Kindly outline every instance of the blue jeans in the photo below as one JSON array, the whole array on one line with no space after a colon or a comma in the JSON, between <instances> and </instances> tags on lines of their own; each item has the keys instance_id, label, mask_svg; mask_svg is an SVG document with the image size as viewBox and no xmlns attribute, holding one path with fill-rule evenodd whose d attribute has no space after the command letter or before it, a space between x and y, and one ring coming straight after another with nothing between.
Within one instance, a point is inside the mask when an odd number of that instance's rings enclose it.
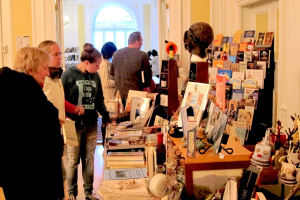
<instances>
[{"instance_id":1,"label":"blue jeans","mask_svg":"<svg viewBox=\"0 0 300 200\"><path fill-rule=\"evenodd\" d=\"M82 175L84 183L84 191L85 195L91 195L93 190L94 174L94 157L97 140L97 123L90 126L82 128L77 128L77 134L79 146L66 145L66 174L68 190L69 195L78 196L78 184L77 186L78 173L77 169L81 158L82 166Z\"/></svg>"}]
</instances>

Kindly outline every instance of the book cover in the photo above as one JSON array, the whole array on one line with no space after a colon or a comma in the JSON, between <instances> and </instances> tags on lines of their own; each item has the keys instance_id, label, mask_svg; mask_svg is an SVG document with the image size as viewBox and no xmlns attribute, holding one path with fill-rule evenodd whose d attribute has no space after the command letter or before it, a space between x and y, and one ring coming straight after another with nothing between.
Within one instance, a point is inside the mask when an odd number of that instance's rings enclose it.
<instances>
[{"instance_id":1,"label":"book cover","mask_svg":"<svg viewBox=\"0 0 300 200\"><path fill-rule=\"evenodd\" d=\"M254 99L254 103L253 101L255 108L257 105L259 94L259 89L253 88L245 88L244 91L244 98L247 99Z\"/></svg>"},{"instance_id":2,"label":"book cover","mask_svg":"<svg viewBox=\"0 0 300 200\"><path fill-rule=\"evenodd\" d=\"M260 61L269 61L270 57L269 59L269 50L261 50L260 53Z\"/></svg>"},{"instance_id":3,"label":"book cover","mask_svg":"<svg viewBox=\"0 0 300 200\"><path fill-rule=\"evenodd\" d=\"M218 74L221 74L225 76L226 78L226 83L229 83L230 78L231 80L232 75L232 71L227 69L219 69L218 72Z\"/></svg>"},{"instance_id":4,"label":"book cover","mask_svg":"<svg viewBox=\"0 0 300 200\"><path fill-rule=\"evenodd\" d=\"M78 146L78 141L77 134L75 126L75 121L72 120L68 118L65 121L65 123L62 123L62 131L64 140L64 144L66 144L74 146Z\"/></svg>"},{"instance_id":5,"label":"book cover","mask_svg":"<svg viewBox=\"0 0 300 200\"><path fill-rule=\"evenodd\" d=\"M264 87L264 72L263 70L253 69L247 69L246 74L246 79L252 79L256 80L257 84L257 86L261 89L265 88Z\"/></svg>"},{"instance_id":6,"label":"book cover","mask_svg":"<svg viewBox=\"0 0 300 200\"><path fill-rule=\"evenodd\" d=\"M232 84L233 89L240 89L241 87L241 79L239 78L231 78L229 81L230 84Z\"/></svg>"},{"instance_id":7,"label":"book cover","mask_svg":"<svg viewBox=\"0 0 300 200\"><path fill-rule=\"evenodd\" d=\"M232 78L239 78L242 82L245 78L245 73L243 72L233 72L232 74Z\"/></svg>"},{"instance_id":8,"label":"book cover","mask_svg":"<svg viewBox=\"0 0 300 200\"><path fill-rule=\"evenodd\" d=\"M223 52L228 52L229 54L230 44L228 43L224 43L223 46Z\"/></svg>"},{"instance_id":9,"label":"book cover","mask_svg":"<svg viewBox=\"0 0 300 200\"><path fill-rule=\"evenodd\" d=\"M246 51L254 51L254 43L253 42L251 43L247 43L247 46Z\"/></svg>"},{"instance_id":10,"label":"book cover","mask_svg":"<svg viewBox=\"0 0 300 200\"><path fill-rule=\"evenodd\" d=\"M222 45L227 44L229 39L229 36L223 36L222 43Z\"/></svg>"},{"instance_id":11,"label":"book cover","mask_svg":"<svg viewBox=\"0 0 300 200\"><path fill-rule=\"evenodd\" d=\"M254 79L250 79L249 77L249 80L246 76L246 78L242 84L243 89L244 88L248 88L246 87L251 88L257 88L257 81Z\"/></svg>"},{"instance_id":12,"label":"book cover","mask_svg":"<svg viewBox=\"0 0 300 200\"><path fill-rule=\"evenodd\" d=\"M244 33L244 37L243 42L252 43L254 43L255 34L255 30L245 30Z\"/></svg>"},{"instance_id":13,"label":"book cover","mask_svg":"<svg viewBox=\"0 0 300 200\"><path fill-rule=\"evenodd\" d=\"M117 100L108 100L106 104L106 108L109 113L110 118L112 119L116 119L119 113L119 101Z\"/></svg>"},{"instance_id":14,"label":"book cover","mask_svg":"<svg viewBox=\"0 0 300 200\"><path fill-rule=\"evenodd\" d=\"M242 89L233 89L232 92L232 99L235 100L239 100L243 98L244 98L244 90Z\"/></svg>"},{"instance_id":15,"label":"book cover","mask_svg":"<svg viewBox=\"0 0 300 200\"><path fill-rule=\"evenodd\" d=\"M225 103L226 93L225 95L226 91L226 77L223 75L217 74L216 91L216 95L215 102L216 106L217 106L223 111L225 111Z\"/></svg>"},{"instance_id":16,"label":"book cover","mask_svg":"<svg viewBox=\"0 0 300 200\"><path fill-rule=\"evenodd\" d=\"M264 78L266 78L266 76L267 62L265 61L257 61L256 65L257 63L257 69L259 70L263 70L264 72Z\"/></svg>"},{"instance_id":17,"label":"book cover","mask_svg":"<svg viewBox=\"0 0 300 200\"><path fill-rule=\"evenodd\" d=\"M227 123L230 125L232 125L232 121L235 121L237 116L238 105L238 101L236 100L229 100L228 107L228 109L226 113L228 117L228 119Z\"/></svg>"},{"instance_id":18,"label":"book cover","mask_svg":"<svg viewBox=\"0 0 300 200\"><path fill-rule=\"evenodd\" d=\"M247 130L248 128L250 131L252 124L253 114L254 113L248 110L243 109L239 109L238 112L237 121L242 122L246 122L247 126Z\"/></svg>"},{"instance_id":19,"label":"book cover","mask_svg":"<svg viewBox=\"0 0 300 200\"><path fill-rule=\"evenodd\" d=\"M150 98L132 97L131 102L132 100L132 103L130 113L130 119L131 123L141 123L146 115L150 108L150 103L151 99Z\"/></svg>"},{"instance_id":20,"label":"book cover","mask_svg":"<svg viewBox=\"0 0 300 200\"><path fill-rule=\"evenodd\" d=\"M186 89L185 94L180 107L182 108L189 105L193 107L195 115L195 118L197 122L197 126L199 126L202 115L205 109L207 103L209 90L210 88L210 84L199 83L195 82L188 82L187 85ZM182 123L181 114L179 114L178 122L178 126L182 128Z\"/></svg>"},{"instance_id":21,"label":"book cover","mask_svg":"<svg viewBox=\"0 0 300 200\"><path fill-rule=\"evenodd\" d=\"M231 45L233 42L233 37L231 36L229 36L228 41L229 44Z\"/></svg>"},{"instance_id":22,"label":"book cover","mask_svg":"<svg viewBox=\"0 0 300 200\"><path fill-rule=\"evenodd\" d=\"M252 51L252 61L259 61L259 51Z\"/></svg>"},{"instance_id":23,"label":"book cover","mask_svg":"<svg viewBox=\"0 0 300 200\"><path fill-rule=\"evenodd\" d=\"M217 34L216 36L213 44L215 45L213 46L221 46L222 44L223 38L223 34Z\"/></svg>"},{"instance_id":24,"label":"book cover","mask_svg":"<svg viewBox=\"0 0 300 200\"><path fill-rule=\"evenodd\" d=\"M246 73L247 67L247 62L239 62L239 68L240 72Z\"/></svg>"},{"instance_id":25,"label":"book cover","mask_svg":"<svg viewBox=\"0 0 300 200\"><path fill-rule=\"evenodd\" d=\"M231 68L231 62L227 60L224 60L223 65L223 69L227 69L230 70Z\"/></svg>"},{"instance_id":26,"label":"book cover","mask_svg":"<svg viewBox=\"0 0 300 200\"><path fill-rule=\"evenodd\" d=\"M233 72L239 72L240 71L239 67L239 63L232 63L230 67L230 68L232 71Z\"/></svg>"},{"instance_id":27,"label":"book cover","mask_svg":"<svg viewBox=\"0 0 300 200\"><path fill-rule=\"evenodd\" d=\"M239 44L237 43L234 43L230 44L230 48L229 46L230 51L230 55L237 55L237 53L239 49Z\"/></svg>"},{"instance_id":28,"label":"book cover","mask_svg":"<svg viewBox=\"0 0 300 200\"><path fill-rule=\"evenodd\" d=\"M245 51L244 54L244 62L247 62L252 61L252 51Z\"/></svg>"},{"instance_id":29,"label":"book cover","mask_svg":"<svg viewBox=\"0 0 300 200\"><path fill-rule=\"evenodd\" d=\"M264 43L265 36L265 32L260 32L259 34L258 32L256 43L256 45L263 45Z\"/></svg>"},{"instance_id":30,"label":"book cover","mask_svg":"<svg viewBox=\"0 0 300 200\"><path fill-rule=\"evenodd\" d=\"M256 69L256 62L252 61L248 61L247 64L247 69Z\"/></svg>"},{"instance_id":31,"label":"book cover","mask_svg":"<svg viewBox=\"0 0 300 200\"><path fill-rule=\"evenodd\" d=\"M273 39L274 37L274 33L272 32L266 32L265 36L264 45L272 46Z\"/></svg>"},{"instance_id":32,"label":"book cover","mask_svg":"<svg viewBox=\"0 0 300 200\"><path fill-rule=\"evenodd\" d=\"M239 51L246 51L247 49L247 47L248 43L241 43L239 46Z\"/></svg>"},{"instance_id":33,"label":"book cover","mask_svg":"<svg viewBox=\"0 0 300 200\"><path fill-rule=\"evenodd\" d=\"M224 67L224 60L213 60L213 67L215 67L221 69Z\"/></svg>"},{"instance_id":34,"label":"book cover","mask_svg":"<svg viewBox=\"0 0 300 200\"><path fill-rule=\"evenodd\" d=\"M214 58L213 60L220 60L221 58L221 51L217 50L219 51L214 51L213 57L214 55L213 59Z\"/></svg>"},{"instance_id":35,"label":"book cover","mask_svg":"<svg viewBox=\"0 0 300 200\"><path fill-rule=\"evenodd\" d=\"M209 82L210 84L215 83L216 83L216 76L218 72L218 68L216 67L210 67L208 68L209 74Z\"/></svg>"},{"instance_id":36,"label":"book cover","mask_svg":"<svg viewBox=\"0 0 300 200\"><path fill-rule=\"evenodd\" d=\"M115 180L132 179L138 179L147 177L147 169L145 168L129 168L125 169L126 168L122 169L105 169L104 172L104 180Z\"/></svg>"},{"instance_id":37,"label":"book cover","mask_svg":"<svg viewBox=\"0 0 300 200\"><path fill-rule=\"evenodd\" d=\"M243 33L244 33L241 29L240 33L238 30L235 34L234 32L233 39L233 43L241 44L239 43L241 43L243 38Z\"/></svg>"},{"instance_id":38,"label":"book cover","mask_svg":"<svg viewBox=\"0 0 300 200\"><path fill-rule=\"evenodd\" d=\"M189 105L187 105L180 109L180 113L182 124L183 134L186 138L188 134L188 121L189 117L193 117L193 119L195 119L194 116L195 118L195 113L193 107Z\"/></svg>"},{"instance_id":39,"label":"book cover","mask_svg":"<svg viewBox=\"0 0 300 200\"><path fill-rule=\"evenodd\" d=\"M237 56L235 55L231 55L228 57L228 61L233 62L231 63L236 63L236 60Z\"/></svg>"},{"instance_id":40,"label":"book cover","mask_svg":"<svg viewBox=\"0 0 300 200\"><path fill-rule=\"evenodd\" d=\"M247 134L247 128L239 127L235 127L235 133L237 137L239 142L240 142L241 145L244 145L245 143L246 138Z\"/></svg>"},{"instance_id":41,"label":"book cover","mask_svg":"<svg viewBox=\"0 0 300 200\"><path fill-rule=\"evenodd\" d=\"M221 60L228 60L229 53L225 51L222 51L221 54Z\"/></svg>"},{"instance_id":42,"label":"book cover","mask_svg":"<svg viewBox=\"0 0 300 200\"><path fill-rule=\"evenodd\" d=\"M243 62L244 60L244 51L238 51L236 57L236 63Z\"/></svg>"}]
</instances>

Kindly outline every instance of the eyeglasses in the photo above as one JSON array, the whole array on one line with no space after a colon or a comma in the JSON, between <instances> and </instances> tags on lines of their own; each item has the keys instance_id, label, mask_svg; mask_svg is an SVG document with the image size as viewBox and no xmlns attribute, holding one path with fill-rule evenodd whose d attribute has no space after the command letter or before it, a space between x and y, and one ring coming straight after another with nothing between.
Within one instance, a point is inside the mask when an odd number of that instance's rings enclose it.
<instances>
[{"instance_id":1,"label":"eyeglasses","mask_svg":"<svg viewBox=\"0 0 300 200\"><path fill-rule=\"evenodd\" d=\"M59 57L57 56L62 56L62 52L57 52L52 55L52 56Z\"/></svg>"}]
</instances>

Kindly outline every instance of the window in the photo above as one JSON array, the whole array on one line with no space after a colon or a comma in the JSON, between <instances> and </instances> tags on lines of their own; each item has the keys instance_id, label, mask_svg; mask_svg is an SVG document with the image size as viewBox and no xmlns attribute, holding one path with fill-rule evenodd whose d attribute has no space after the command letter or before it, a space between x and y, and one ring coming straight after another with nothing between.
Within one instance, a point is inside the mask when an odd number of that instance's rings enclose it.
<instances>
[{"instance_id":1,"label":"window","mask_svg":"<svg viewBox=\"0 0 300 200\"><path fill-rule=\"evenodd\" d=\"M96 48L100 50L102 48L103 44L109 41L113 42L117 47L119 49L124 47L128 45L128 38L131 33L137 30L136 20L128 11L121 7L112 5L102 8L98 13L94 24L93 31L93 43Z\"/></svg>"}]
</instances>

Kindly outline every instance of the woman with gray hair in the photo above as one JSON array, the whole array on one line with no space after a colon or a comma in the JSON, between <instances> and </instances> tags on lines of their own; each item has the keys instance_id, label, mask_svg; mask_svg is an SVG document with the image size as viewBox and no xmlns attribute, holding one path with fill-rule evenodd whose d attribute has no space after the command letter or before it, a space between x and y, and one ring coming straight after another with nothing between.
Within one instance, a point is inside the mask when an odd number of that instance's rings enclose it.
<instances>
[{"instance_id":1,"label":"woman with gray hair","mask_svg":"<svg viewBox=\"0 0 300 200\"><path fill-rule=\"evenodd\" d=\"M41 86L44 84L46 76L50 76L48 68L51 60L50 56L46 51L32 47L24 47L18 51L13 69L6 67L0 68L0 108L1 112L0 117L0 185L3 189L6 200L15 199L47 199L52 200L63 199L64 196L61 163L63 144L58 116L58 110L49 102L44 94Z\"/></svg>"}]
</instances>

